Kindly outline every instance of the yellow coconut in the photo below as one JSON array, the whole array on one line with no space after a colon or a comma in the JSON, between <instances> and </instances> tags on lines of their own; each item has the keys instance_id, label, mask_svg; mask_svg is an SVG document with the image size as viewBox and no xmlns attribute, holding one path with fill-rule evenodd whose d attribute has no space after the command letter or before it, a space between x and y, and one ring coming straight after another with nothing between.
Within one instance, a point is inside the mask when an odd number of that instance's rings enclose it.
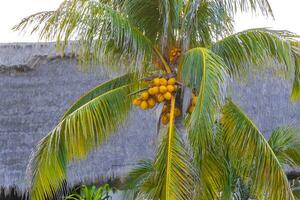
<instances>
[{"instance_id":1,"label":"yellow coconut","mask_svg":"<svg viewBox=\"0 0 300 200\"><path fill-rule=\"evenodd\" d=\"M172 98L172 94L170 92L166 92L164 95L164 97L166 100L170 100Z\"/></svg>"},{"instance_id":2,"label":"yellow coconut","mask_svg":"<svg viewBox=\"0 0 300 200\"><path fill-rule=\"evenodd\" d=\"M149 88L148 91L149 94L151 95L155 95L154 92L153 88Z\"/></svg>"},{"instance_id":3,"label":"yellow coconut","mask_svg":"<svg viewBox=\"0 0 300 200\"><path fill-rule=\"evenodd\" d=\"M174 116L177 117L181 115L181 112L179 108L177 106L174 111Z\"/></svg>"},{"instance_id":4,"label":"yellow coconut","mask_svg":"<svg viewBox=\"0 0 300 200\"><path fill-rule=\"evenodd\" d=\"M159 92L162 94L166 93L168 91L167 87L162 85L162 86L159 87Z\"/></svg>"},{"instance_id":5,"label":"yellow coconut","mask_svg":"<svg viewBox=\"0 0 300 200\"><path fill-rule=\"evenodd\" d=\"M168 85L175 85L176 81L176 79L175 78L171 78L167 81L168 83Z\"/></svg>"},{"instance_id":6,"label":"yellow coconut","mask_svg":"<svg viewBox=\"0 0 300 200\"><path fill-rule=\"evenodd\" d=\"M190 106L188 110L189 113L192 113L194 110L195 106Z\"/></svg>"},{"instance_id":7,"label":"yellow coconut","mask_svg":"<svg viewBox=\"0 0 300 200\"><path fill-rule=\"evenodd\" d=\"M148 108L148 104L147 101L142 101L140 105L140 107L142 110L146 110Z\"/></svg>"},{"instance_id":8,"label":"yellow coconut","mask_svg":"<svg viewBox=\"0 0 300 200\"><path fill-rule=\"evenodd\" d=\"M158 94L159 92L159 87L153 87L153 90L154 94Z\"/></svg>"},{"instance_id":9,"label":"yellow coconut","mask_svg":"<svg viewBox=\"0 0 300 200\"><path fill-rule=\"evenodd\" d=\"M153 79L153 84L156 86L160 86L160 78L157 78Z\"/></svg>"},{"instance_id":10,"label":"yellow coconut","mask_svg":"<svg viewBox=\"0 0 300 200\"><path fill-rule=\"evenodd\" d=\"M163 112L167 112L167 111L169 107L166 105L164 105L162 111Z\"/></svg>"},{"instance_id":11,"label":"yellow coconut","mask_svg":"<svg viewBox=\"0 0 300 200\"><path fill-rule=\"evenodd\" d=\"M147 102L149 107L149 108L153 108L155 106L156 102L154 98L149 98Z\"/></svg>"},{"instance_id":12,"label":"yellow coconut","mask_svg":"<svg viewBox=\"0 0 300 200\"><path fill-rule=\"evenodd\" d=\"M133 105L139 106L141 104L141 100L138 98L133 100Z\"/></svg>"},{"instance_id":13,"label":"yellow coconut","mask_svg":"<svg viewBox=\"0 0 300 200\"><path fill-rule=\"evenodd\" d=\"M165 100L164 95L160 94L156 95L156 98L158 102L161 102Z\"/></svg>"},{"instance_id":14,"label":"yellow coconut","mask_svg":"<svg viewBox=\"0 0 300 200\"><path fill-rule=\"evenodd\" d=\"M160 85L165 86L169 83L168 82L165 78L160 78L159 83L160 81Z\"/></svg>"},{"instance_id":15,"label":"yellow coconut","mask_svg":"<svg viewBox=\"0 0 300 200\"><path fill-rule=\"evenodd\" d=\"M156 86L151 88L148 90L148 92L150 95L155 95L159 93L159 87Z\"/></svg>"},{"instance_id":16,"label":"yellow coconut","mask_svg":"<svg viewBox=\"0 0 300 200\"><path fill-rule=\"evenodd\" d=\"M168 85L167 88L168 92L172 92L171 93L175 91L175 89L174 85Z\"/></svg>"},{"instance_id":17,"label":"yellow coconut","mask_svg":"<svg viewBox=\"0 0 300 200\"><path fill-rule=\"evenodd\" d=\"M192 98L192 105L196 105L197 101L197 97L196 96Z\"/></svg>"},{"instance_id":18,"label":"yellow coconut","mask_svg":"<svg viewBox=\"0 0 300 200\"><path fill-rule=\"evenodd\" d=\"M167 125L169 122L169 117L166 115L162 115L161 120L161 121L163 125Z\"/></svg>"},{"instance_id":19,"label":"yellow coconut","mask_svg":"<svg viewBox=\"0 0 300 200\"><path fill-rule=\"evenodd\" d=\"M141 99L143 100L147 100L149 98L149 94L148 91L145 91L141 93Z\"/></svg>"}]
</instances>

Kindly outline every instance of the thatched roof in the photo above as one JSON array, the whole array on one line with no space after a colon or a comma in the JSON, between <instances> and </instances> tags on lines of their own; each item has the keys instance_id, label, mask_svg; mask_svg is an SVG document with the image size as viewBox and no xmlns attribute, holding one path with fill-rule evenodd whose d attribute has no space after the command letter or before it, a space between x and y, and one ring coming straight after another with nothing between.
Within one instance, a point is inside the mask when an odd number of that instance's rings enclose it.
<instances>
[{"instance_id":1,"label":"thatched roof","mask_svg":"<svg viewBox=\"0 0 300 200\"><path fill-rule=\"evenodd\" d=\"M22 188L26 188L25 171L30 153L39 140L53 128L64 111L80 96L89 89L109 78L102 70L98 73L83 73L78 70L76 60L71 58L61 58L56 55L54 44L41 43L39 44L14 44L0 45L0 150L0 185L5 186L16 185ZM152 113L141 113L137 111L132 113L128 124L115 135L100 149L90 155L87 160L83 161L79 164L75 163L70 166L69 177L69 182L75 184L80 181L85 180L93 181L96 177L119 176L124 174L140 159L153 157L156 136L155 129L155 120ZM268 136L273 128L291 122L300 125L300 104L293 105L288 101L291 84L278 79L272 79L269 75L262 78L251 79L249 83L242 85L236 85L229 91L233 97L246 111L262 131Z\"/></svg>"}]
</instances>

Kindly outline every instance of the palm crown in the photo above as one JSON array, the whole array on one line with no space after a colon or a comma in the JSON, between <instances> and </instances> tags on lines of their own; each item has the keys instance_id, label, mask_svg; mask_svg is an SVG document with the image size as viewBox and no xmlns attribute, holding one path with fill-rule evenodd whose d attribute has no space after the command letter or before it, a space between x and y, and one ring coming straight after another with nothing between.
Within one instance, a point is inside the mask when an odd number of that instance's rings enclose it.
<instances>
[{"instance_id":1,"label":"palm crown","mask_svg":"<svg viewBox=\"0 0 300 200\"><path fill-rule=\"evenodd\" d=\"M236 184L246 185L255 199L294 199L282 165L287 164L294 166L300 164L298 155L299 143L295 143L293 150L286 153L275 147L288 144L280 137L274 137L269 143L247 115L232 101L226 98L225 89L229 79L240 79L246 77L253 68L261 70L265 69L264 62L275 62L279 65L271 69L281 74L287 79L295 77L290 100L300 100L300 59L298 44L295 39L297 36L287 31L277 31L265 29L253 29L233 34L233 17L237 11L250 11L273 17L272 11L267 0L105 0L65 0L57 10L38 13L26 18L14 28L21 30L29 27L34 32L38 31L41 37L48 39L56 39L59 46L63 51L69 40L77 40L76 52L80 61L90 63L100 63L112 70L116 70L123 75L98 86L83 96L66 112L57 125L38 145L28 168L31 179L31 199L42 199L52 196L54 191L62 189L66 174L67 164L74 160L83 158L93 149L100 145L125 121L133 103L143 109L156 108L161 114L159 125L163 138L153 161L143 161L127 178L126 190L133 198L160 199L227 199L234 196ZM291 132L290 127L276 132ZM238 162L241 157L244 162Z\"/></svg>"}]
</instances>

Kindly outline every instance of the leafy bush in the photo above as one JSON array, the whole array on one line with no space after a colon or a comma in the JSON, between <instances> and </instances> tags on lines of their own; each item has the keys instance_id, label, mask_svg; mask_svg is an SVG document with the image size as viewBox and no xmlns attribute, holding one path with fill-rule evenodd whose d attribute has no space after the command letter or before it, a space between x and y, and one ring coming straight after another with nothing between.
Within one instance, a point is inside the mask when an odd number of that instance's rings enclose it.
<instances>
[{"instance_id":1,"label":"leafy bush","mask_svg":"<svg viewBox=\"0 0 300 200\"><path fill-rule=\"evenodd\" d=\"M81 194L76 193L76 192L66 197L65 200L109 200L113 198L109 195L112 190L108 184L106 184L102 187L99 187L98 189L94 186L84 186L86 185L81 186L80 193Z\"/></svg>"}]
</instances>

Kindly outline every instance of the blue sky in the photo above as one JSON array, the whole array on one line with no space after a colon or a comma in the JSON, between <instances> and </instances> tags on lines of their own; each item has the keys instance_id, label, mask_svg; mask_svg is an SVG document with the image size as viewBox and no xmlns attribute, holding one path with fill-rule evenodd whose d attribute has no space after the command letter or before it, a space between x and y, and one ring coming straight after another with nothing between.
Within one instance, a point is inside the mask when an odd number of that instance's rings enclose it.
<instances>
[{"instance_id":1,"label":"blue sky","mask_svg":"<svg viewBox=\"0 0 300 200\"><path fill-rule=\"evenodd\" d=\"M3 0L0 4L0 43L17 42L37 42L39 38L35 35L25 35L14 32L11 30L12 26L19 22L22 18L31 14L37 12L44 10L51 10L56 8L63 0ZM300 1L298 0L268 0L272 6L275 15L276 21L274 21L271 19L267 19L261 16L255 16L249 13L238 14L235 20L236 22L236 31L240 31L245 29L261 27L267 27L275 29L285 30L289 30L294 32L300 35Z\"/></svg>"}]
</instances>

